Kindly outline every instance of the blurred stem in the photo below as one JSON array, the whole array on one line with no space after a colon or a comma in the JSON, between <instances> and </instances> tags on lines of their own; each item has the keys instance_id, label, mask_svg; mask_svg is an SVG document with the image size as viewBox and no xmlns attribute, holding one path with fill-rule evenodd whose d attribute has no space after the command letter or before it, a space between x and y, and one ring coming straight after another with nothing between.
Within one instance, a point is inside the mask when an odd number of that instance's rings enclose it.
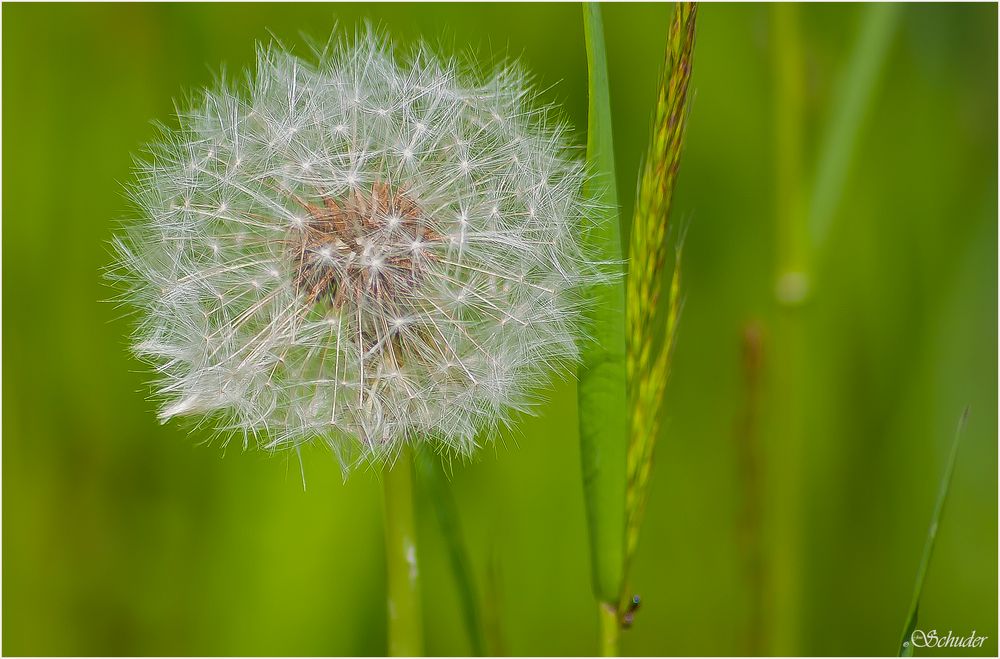
<instances>
[{"instance_id":1,"label":"blurred stem","mask_svg":"<svg viewBox=\"0 0 1000 659\"><path fill-rule=\"evenodd\" d=\"M501 613L503 598L501 565L495 544L490 554L486 594L483 610L483 618L485 645L488 656L507 656L506 644L504 639Z\"/></svg>"},{"instance_id":2,"label":"blurred stem","mask_svg":"<svg viewBox=\"0 0 1000 659\"><path fill-rule=\"evenodd\" d=\"M413 493L413 468L410 448L405 446L395 464L384 473L384 512L387 570L388 652L389 656L421 656L423 652L422 618L419 587Z\"/></svg>"},{"instance_id":3,"label":"blurred stem","mask_svg":"<svg viewBox=\"0 0 1000 659\"><path fill-rule=\"evenodd\" d=\"M789 3L772 4L773 49L772 56L775 85L774 111L776 148L777 258L776 298L780 306L775 326L775 355L773 408L770 456L774 456L768 477L769 543L767 574L769 579L768 653L778 655L797 654L799 623L801 566L800 562L802 478L804 459L802 445L805 344L801 304L809 292L809 236L803 212L802 159L804 96L804 66L797 4Z\"/></svg>"},{"instance_id":4,"label":"blurred stem","mask_svg":"<svg viewBox=\"0 0 1000 659\"><path fill-rule=\"evenodd\" d=\"M743 561L744 576L748 595L748 620L745 628L743 653L749 656L759 656L763 650L761 643L764 619L764 606L763 595L765 579L761 538L761 458L759 430L759 413L761 398L761 384L764 356L762 326L754 319L745 325L742 338L744 392L743 410L737 421L735 432L736 452L738 458L740 491L742 495L738 539Z\"/></svg>"},{"instance_id":5,"label":"blurred stem","mask_svg":"<svg viewBox=\"0 0 1000 659\"><path fill-rule=\"evenodd\" d=\"M617 608L611 604L599 602L600 640L601 656L608 657L618 656L618 646L620 626Z\"/></svg>"},{"instance_id":6,"label":"blurred stem","mask_svg":"<svg viewBox=\"0 0 1000 659\"><path fill-rule=\"evenodd\" d=\"M777 218L778 259L777 296L780 303L794 305L803 301L809 288L809 236L803 218L802 158L804 99L804 71L797 5L792 3L777 3L772 6L772 22L774 38L772 57L775 81L775 103L774 110L776 145Z\"/></svg>"},{"instance_id":7,"label":"blurred stem","mask_svg":"<svg viewBox=\"0 0 1000 659\"><path fill-rule=\"evenodd\" d=\"M770 579L769 653L783 655L799 653L803 525L807 520L803 510L808 468L804 446L810 367L810 351L803 306L815 284L814 264L822 255L830 224L842 193L864 112L871 101L890 44L898 14L897 7L880 4L863 9L860 30L841 81L835 90L833 107L818 154L816 176L809 190L803 183L804 61L797 4L780 3L772 5L775 137L776 141L777 247L776 299L780 307L775 326L774 417L771 454L775 456L769 477L769 508L772 512L768 574Z\"/></svg>"},{"instance_id":8,"label":"blurred stem","mask_svg":"<svg viewBox=\"0 0 1000 659\"><path fill-rule=\"evenodd\" d=\"M814 248L818 251L825 242L831 222L841 196L865 111L871 100L891 44L901 7L891 3L874 3L864 7L859 34L846 69L834 94L834 104L821 146L809 211L809 224Z\"/></svg>"}]
</instances>

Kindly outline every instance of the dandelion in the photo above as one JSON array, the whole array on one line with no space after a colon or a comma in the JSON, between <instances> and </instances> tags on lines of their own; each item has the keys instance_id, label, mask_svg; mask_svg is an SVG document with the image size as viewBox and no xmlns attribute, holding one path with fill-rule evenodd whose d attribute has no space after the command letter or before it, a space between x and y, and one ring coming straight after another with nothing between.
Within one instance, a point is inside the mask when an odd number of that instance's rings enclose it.
<instances>
[{"instance_id":1,"label":"dandelion","mask_svg":"<svg viewBox=\"0 0 1000 659\"><path fill-rule=\"evenodd\" d=\"M121 278L129 284L126 298L140 309L134 351L155 366L161 420L190 415L269 450L325 441L346 465L395 456L403 446L427 440L464 455L518 411L530 411L539 380L551 372L564 372L577 359L584 286L603 277L581 248L579 224L589 208L579 192L587 174L550 107L541 106L526 74L511 64L483 78L419 45L405 61L386 39L367 29L350 40L330 43L307 62L275 46L261 48L246 93L226 81L203 93L173 131L165 129L139 168L132 194L141 215L115 242Z\"/></svg>"}]
</instances>

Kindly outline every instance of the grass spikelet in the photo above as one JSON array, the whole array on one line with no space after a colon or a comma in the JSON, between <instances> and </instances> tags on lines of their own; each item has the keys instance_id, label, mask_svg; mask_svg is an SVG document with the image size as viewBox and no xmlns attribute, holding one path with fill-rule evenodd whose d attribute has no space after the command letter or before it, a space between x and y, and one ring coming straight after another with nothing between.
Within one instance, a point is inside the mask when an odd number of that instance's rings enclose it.
<instances>
[{"instance_id":1,"label":"grass spikelet","mask_svg":"<svg viewBox=\"0 0 1000 659\"><path fill-rule=\"evenodd\" d=\"M629 246L629 271L626 296L626 371L631 415L627 461L625 574L637 547L647 493L655 443L661 427L663 399L680 312L681 251L678 246L669 288L664 299L662 285L669 249L669 214L679 166L689 105L688 91L692 67L697 7L695 3L685 2L676 5L669 32L664 66L661 75L649 149L641 178ZM661 322L666 324L660 340L658 328ZM628 593L623 591L621 601L625 603Z\"/></svg>"}]
</instances>

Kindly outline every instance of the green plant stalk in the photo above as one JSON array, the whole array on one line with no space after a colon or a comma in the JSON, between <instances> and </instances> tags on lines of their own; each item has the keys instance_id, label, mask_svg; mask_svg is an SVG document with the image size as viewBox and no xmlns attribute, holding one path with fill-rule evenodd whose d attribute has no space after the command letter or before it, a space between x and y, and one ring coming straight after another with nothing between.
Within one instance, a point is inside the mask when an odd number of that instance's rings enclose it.
<instances>
[{"instance_id":1,"label":"green plant stalk","mask_svg":"<svg viewBox=\"0 0 1000 659\"><path fill-rule=\"evenodd\" d=\"M762 644L764 624L764 586L763 554L761 546L761 495L762 485L760 475L761 459L759 417L761 393L761 377L764 370L764 336L758 320L751 320L744 326L742 334L742 365L744 401L734 435L739 477L739 487L741 503L737 539L742 562L744 582L748 596L747 617L743 635L742 653L749 656L759 656L763 650Z\"/></svg>"},{"instance_id":2,"label":"green plant stalk","mask_svg":"<svg viewBox=\"0 0 1000 659\"><path fill-rule=\"evenodd\" d=\"M804 63L797 5L790 3L771 4L773 37L772 62L775 88L774 125L776 148L776 234L777 246L776 298L779 305L775 325L772 409L768 454L774 456L765 470L768 543L766 573L768 584L768 627L765 631L768 654L793 655L798 653L801 568L802 472L804 466L803 427L805 336L801 307L810 289L810 247L804 211L803 165Z\"/></svg>"},{"instance_id":3,"label":"green plant stalk","mask_svg":"<svg viewBox=\"0 0 1000 659\"><path fill-rule=\"evenodd\" d=\"M581 466L590 541L593 591L599 603L615 605L620 590L624 536L625 465L627 418L625 382L624 286L621 280L593 287L589 292L592 312L587 320L593 339L583 346L578 374L578 396ZM607 67L600 5L586 2L583 10L589 77L589 104L587 160L591 174L583 192L595 209L583 230L584 244L595 259L612 263L622 263L622 248L615 173Z\"/></svg>"},{"instance_id":4,"label":"green plant stalk","mask_svg":"<svg viewBox=\"0 0 1000 659\"><path fill-rule=\"evenodd\" d=\"M899 656L913 656L914 648L909 639L917 625L920 599L941 521L945 504L948 496L963 432L968 421L969 409L967 406L959 419L949 455L939 486L918 569L913 593L899 648Z\"/></svg>"},{"instance_id":5,"label":"green plant stalk","mask_svg":"<svg viewBox=\"0 0 1000 659\"><path fill-rule=\"evenodd\" d=\"M385 533L387 573L388 655L393 656L422 656L424 651L413 490L413 468L410 447L404 447L395 463L383 475Z\"/></svg>"},{"instance_id":6,"label":"green plant stalk","mask_svg":"<svg viewBox=\"0 0 1000 659\"><path fill-rule=\"evenodd\" d=\"M655 444L661 429L665 394L680 311L681 251L677 249L667 294L664 299L662 289L668 253L669 217L681 156L688 112L688 90L692 69L697 9L695 2L676 3L669 29L651 131L651 138L640 183L630 237L629 258L630 265L626 297L626 363L630 416L630 428L627 458L626 515L626 539L623 572L625 582L637 547L647 497ZM623 611L630 594L624 587L619 594L619 610Z\"/></svg>"},{"instance_id":7,"label":"green plant stalk","mask_svg":"<svg viewBox=\"0 0 1000 659\"><path fill-rule=\"evenodd\" d=\"M599 609L600 615L599 619L601 644L601 656L606 657L613 657L618 655L619 637L621 624L617 606L601 603Z\"/></svg>"},{"instance_id":8,"label":"green plant stalk","mask_svg":"<svg viewBox=\"0 0 1000 659\"><path fill-rule=\"evenodd\" d=\"M774 123L776 146L777 228L778 254L777 295L779 302L792 306L802 302L809 288L810 247L807 226L803 220L805 191L802 180L803 164L804 83L805 75L797 6L793 3L777 3L772 6L773 49L772 58L775 84Z\"/></svg>"}]
</instances>

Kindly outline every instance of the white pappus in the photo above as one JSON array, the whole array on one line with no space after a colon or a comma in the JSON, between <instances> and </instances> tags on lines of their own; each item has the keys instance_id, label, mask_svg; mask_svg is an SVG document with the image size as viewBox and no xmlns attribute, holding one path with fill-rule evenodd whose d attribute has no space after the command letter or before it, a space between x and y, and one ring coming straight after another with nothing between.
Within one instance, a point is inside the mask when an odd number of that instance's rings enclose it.
<instances>
[{"instance_id":1,"label":"white pappus","mask_svg":"<svg viewBox=\"0 0 1000 659\"><path fill-rule=\"evenodd\" d=\"M124 299L139 309L133 349L156 367L161 420L188 414L271 450L317 440L330 444L343 464L389 458L405 443L428 441L465 455L516 411L527 411L548 372L565 372L578 356L585 285L607 278L581 247L582 220L591 209L580 194L587 170L550 107L540 104L527 76L516 65L505 66L484 78L420 45L405 60L380 34L364 29L351 39L332 41L306 61L275 46L261 47L246 92L224 81L199 96L174 129L165 129L140 163L132 193L139 213L115 240L118 278L127 283Z\"/></svg>"}]
</instances>

